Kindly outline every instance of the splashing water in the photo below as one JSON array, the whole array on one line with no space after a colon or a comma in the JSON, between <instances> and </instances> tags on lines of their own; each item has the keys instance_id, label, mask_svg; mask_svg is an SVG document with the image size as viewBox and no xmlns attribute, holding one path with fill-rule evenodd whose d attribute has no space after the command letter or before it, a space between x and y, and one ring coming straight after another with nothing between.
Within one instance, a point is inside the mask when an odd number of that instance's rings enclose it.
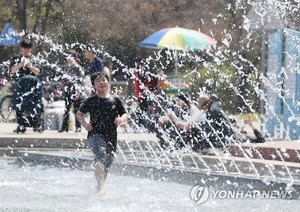
<instances>
[{"instance_id":1,"label":"splashing water","mask_svg":"<svg viewBox=\"0 0 300 212\"><path fill-rule=\"evenodd\" d=\"M205 93L214 94L219 98L226 99L223 103L225 108L234 103L234 98L239 98L242 103L241 107L232 107L226 110L234 115L245 112L249 112L254 113L257 120L261 118L265 122L265 117L261 117L255 113L258 109L257 100L265 101L265 110L275 111L274 106L268 102L267 92L261 88L257 79L260 79L263 84L278 95L283 103L291 113L290 122L298 119L296 114L295 114L278 88L273 82L277 75L272 73L267 77L262 73L248 60L238 53L234 54L234 63L229 59L232 53L224 49L221 48L217 49L211 49L207 51L200 56L196 54L187 52L177 52L170 50L153 52L155 54L145 59L145 66L147 70L160 68L166 70L171 65L176 63L181 70L181 77L187 81L186 86L191 89L191 99L196 101L199 96ZM49 47L48 49L37 53L37 57L43 67L47 70L51 70L51 74L45 74L42 80L45 82L60 81L56 74L61 74L62 70L62 66L59 59L66 50L71 48L83 51L85 45L80 43L66 44L57 44L51 39L42 35L31 34L30 36L38 43ZM167 149L160 149L161 155L155 151L155 155L159 155L164 158L172 165L171 160L177 158L181 166L185 167L182 155L186 154L191 157L192 161L195 165L196 169L200 169L195 159L196 158L203 163L206 171L210 172L214 167L201 157L192 155L194 152L187 144L180 150L175 149L175 141L169 141L170 137L168 130L161 132L169 144ZM135 67L129 67L117 58L111 55L102 48L96 51L112 61L114 65L112 71L112 75L116 74L122 75L128 89L132 84L128 82L134 78ZM111 180L107 184L113 191L104 204L104 208L108 206L110 202L117 202L116 210L122 209L128 203L117 195L117 189L113 190L114 182L123 181L118 186L122 188L122 184L129 184L136 181L136 179L112 176ZM173 185L164 184L157 190L172 190L168 186L176 187L179 193L184 193L187 195L182 195L184 200L177 205L180 210L184 207L194 207L190 205L187 186ZM162 210L166 207L177 210L175 202L182 197L177 197L170 201L169 206L164 206L160 205L160 198L164 200L166 196L173 196L167 193L165 193L151 201L154 209ZM254 169L254 175L258 177L262 176L247 153L242 147L241 143L237 142L233 144L241 151L243 156L248 163L249 169ZM156 102L159 109L164 112L166 108L160 101L165 96L155 95L142 84L151 101ZM34 182L31 187L25 188L27 192L36 191L35 186L40 187L44 184L42 178L31 178L29 173L27 180ZM229 174L228 165L224 161L222 155L215 151L219 167L224 174ZM126 104L130 109L129 113L134 114L138 109L132 107L134 100L133 98L124 98ZM136 210L148 201L146 197L140 202L136 204L134 198L130 199L133 210ZM283 138L283 135L289 133L286 128L281 128L282 132L273 137L266 133L271 142L275 142L274 138ZM284 164L284 170L289 181L293 184L294 178L288 166ZM268 173L275 181L278 177L274 172L272 166L265 163ZM69 172L72 177L74 171L54 170L54 173L59 172L66 173L64 181L69 183ZM56 187L55 183L60 183L60 179L54 178L54 182L45 189L47 194ZM135 193L142 190L133 185L128 190L130 197L134 197ZM232 163L240 177L245 174L234 159ZM143 119L157 127L154 119L150 116L142 114ZM133 121L131 126L139 130L148 125ZM231 41L230 34L225 31L225 37L223 41L225 45L229 46ZM80 173L80 178L78 182L86 178L90 178L90 173L80 172L76 172L76 174ZM88 196L88 202L102 208L102 204ZM69 186L70 192L79 192L74 187L78 186L75 182L70 182ZM71 199L74 203L79 197L68 194L63 194L64 198ZM3 62L0 67L6 71L9 67L9 62ZM177 85L167 82L170 89L177 89ZM86 203L79 202L75 209L86 206ZM220 70L221 66L227 63L231 68ZM258 155L260 160L265 161L262 155L255 149L254 150ZM23 186L21 180L16 180L16 187ZM223 145L225 154L231 156L227 147ZM281 161L284 162L284 156L279 150L278 153ZM149 181L145 181L145 190L150 189ZM281 116L275 114L275 119L281 123ZM49 178L50 170L46 169L45 178ZM113 89L113 93L121 93L122 89ZM181 133L176 131L178 139L182 141ZM226 96L222 90L226 90L232 95ZM50 197L50 202L55 200L55 193ZM234 80L240 77L244 77L242 81ZM215 210L217 206L212 200L212 204ZM240 84L246 87L242 92ZM34 207L29 202L26 207ZM269 209L274 206L271 204L266 206ZM81 192L87 190L80 186ZM184 70L188 64L190 70ZM244 71L247 66L251 71ZM168 99L166 104L173 104ZM42 175L38 170L31 170ZM13 182L7 183L14 187ZM12 193L19 193L20 189ZM91 190L90 184L86 184ZM212 143L209 144L215 149ZM22 168L18 172L23 172ZM36 179L37 185L34 185ZM7 199L8 204L11 202ZM232 209L228 203L228 207ZM62 209L58 206L58 210ZM16 167L12 169L15 171ZM67 211L68 209L62 208ZM131 189L135 191L129 191Z\"/></svg>"},{"instance_id":2,"label":"splashing water","mask_svg":"<svg viewBox=\"0 0 300 212\"><path fill-rule=\"evenodd\" d=\"M241 98L244 104L244 109L240 108L238 112L249 111L255 114L254 102L252 98L252 92L266 102L266 107L269 106L267 102L266 94L264 90L260 89L258 83L254 79L258 77L262 78L264 84L277 91L271 80L265 77L255 68L253 64L241 55L236 55L236 61L231 64L235 69L235 73L229 72L225 70L219 70L217 66L227 62L230 52L223 51L222 49L207 50L206 52L208 60L203 57L187 52L175 52L167 49L166 52L159 51L154 53L154 57L150 55L146 60L145 66L148 70L158 68L167 69L161 61L165 58L165 64L174 64L176 60L179 66L184 68L187 61L197 64L201 63L201 66L206 68L204 73L198 71L200 65L196 65L192 71L184 72L186 73L184 77L191 77L196 79L186 85L193 89L191 95L192 100L197 101L197 97L205 92L213 94L219 91L226 84L229 90L230 88L233 95ZM52 81L59 81L58 73L60 75L62 71L62 65L59 60L66 50L71 48L83 51L85 45L80 43L64 44L58 44L48 37L35 34L28 35L33 38L36 42L45 46L49 46L49 49L42 52L38 52L37 57L43 69L50 70L56 74L51 75L47 74L41 79L45 82ZM114 65L112 71L112 75L119 73L123 73L127 87L131 87L129 82L134 76L134 72L135 68L128 67L118 59L103 50L103 46L101 49L97 49L96 51L112 61ZM246 82L252 86L252 91L249 90L245 93L241 93L237 85L233 84L231 79L235 74L244 75L243 66L239 65L240 62L248 65L254 70L250 73L248 73ZM151 91L147 90L147 87L140 82L148 95L152 102L157 102L160 110L164 111L165 109L160 100L165 97L159 95L154 95ZM203 87L196 89L195 85L197 81L203 79L205 79ZM242 151L245 158L249 158L239 143L234 144ZM3 62L1 66L8 70L9 66L9 62ZM125 98L127 105L131 105L134 100L129 98ZM176 86L169 82L168 84L171 89L176 89ZM133 123L137 129L143 127L138 123ZM153 122L149 116L145 116L147 121ZM133 106L129 112L133 114L135 111ZM178 131L177 135L181 141L182 139L180 134ZM112 92L121 92L122 90L116 89ZM218 78L210 78L210 76L217 76L221 76ZM279 153L282 161L284 161L283 156ZM170 145L172 152L174 144ZM168 139L168 132L166 131L163 133L166 134ZM229 153L225 146L225 152ZM185 151L190 152L189 147ZM250 166L253 166L251 162L249 159ZM286 171L289 173L288 166ZM215 90L210 91L213 87ZM168 104L172 104L169 100ZM226 169L224 165L224 169L226 173ZM223 102L226 107L226 102ZM274 106L270 105L271 109ZM284 129L283 132L287 133ZM259 119L258 115L256 118Z\"/></svg>"},{"instance_id":3,"label":"splashing water","mask_svg":"<svg viewBox=\"0 0 300 212\"><path fill-rule=\"evenodd\" d=\"M0 160L1 167L0 182L0 197L1 195L0 210L4 211L70 211L74 212L79 211L142 211L195 211L199 210L212 211L220 210L233 211L239 211L244 210L253 211L282 211L288 209L288 211L297 211L298 204L298 200L258 199L233 199L211 198L203 205L200 206L195 204L190 197L191 186L156 181L123 176L109 175L106 184L106 196L101 201L95 196L96 192L94 178L92 172L73 170L65 168L61 169L41 166L20 166L10 161L4 160Z\"/></svg>"}]
</instances>

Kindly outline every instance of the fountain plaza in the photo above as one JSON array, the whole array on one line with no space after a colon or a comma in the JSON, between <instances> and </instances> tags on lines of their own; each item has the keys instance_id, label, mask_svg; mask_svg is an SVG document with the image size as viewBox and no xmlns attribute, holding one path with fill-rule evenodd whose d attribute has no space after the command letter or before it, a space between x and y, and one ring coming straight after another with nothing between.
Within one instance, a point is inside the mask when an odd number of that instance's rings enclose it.
<instances>
[{"instance_id":1,"label":"fountain plaza","mask_svg":"<svg viewBox=\"0 0 300 212\"><path fill-rule=\"evenodd\" d=\"M280 211L287 208L289 212L296 209L300 192L299 157L300 145L299 141L269 140L261 144L243 144L241 148L233 147L228 149L230 154L208 155L182 151L167 152L161 148L155 135L141 132L137 133L132 133L120 131L118 135L118 151L106 184L107 195L101 201L96 197L95 182L91 166L93 162L93 156L87 146L86 131L79 133L71 132L63 133L47 130L42 133L33 132L30 128L25 134L14 134L12 130L16 127L14 123L0 123L1 164L0 185L1 195L0 211L97 211L101 210L112 211L254 211ZM209 188L209 195L199 195L199 191L203 188Z\"/></svg>"}]
</instances>

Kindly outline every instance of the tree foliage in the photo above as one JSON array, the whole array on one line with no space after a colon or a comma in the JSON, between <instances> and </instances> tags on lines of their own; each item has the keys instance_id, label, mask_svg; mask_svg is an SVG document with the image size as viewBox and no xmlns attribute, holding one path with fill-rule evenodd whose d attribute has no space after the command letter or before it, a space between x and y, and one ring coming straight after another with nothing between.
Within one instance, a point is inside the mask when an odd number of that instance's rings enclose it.
<instances>
[{"instance_id":1,"label":"tree foliage","mask_svg":"<svg viewBox=\"0 0 300 212\"><path fill-rule=\"evenodd\" d=\"M213 53L216 57L212 59L204 53L194 53L208 62L205 67L201 61L185 61L183 70L188 68L199 71L201 77L198 87L205 86L213 90L218 88L217 83L229 83L237 86L238 90L234 93L253 96L249 99L257 98L253 90L256 85L260 61L260 48L261 44L259 31L246 31L243 27L244 20L255 1L215 0L208 1L192 0L87 0L14 0L10 1L0 0L0 12L1 20L0 27L4 27L5 23L12 22L17 30L21 31L24 27L24 11L23 2L27 1L27 31L49 36L58 43L87 43L91 42L103 47L105 51L119 59L125 65L133 68L133 61L136 56L143 56L156 55L154 51L140 47L138 43L149 35L163 28L178 26L198 30L214 38L218 41L217 47ZM272 1L274 8L279 9L281 17L285 25L296 30L300 28L299 22L295 21L299 19L298 4L295 0L284 3L278 0ZM222 85L223 88L227 86L229 90L215 90L225 99L232 94L229 85ZM237 95L237 102L233 102L234 106L243 107ZM173 69L172 62L165 67ZM5 60L5 55L1 55ZM163 58L168 57L164 54Z\"/></svg>"}]
</instances>

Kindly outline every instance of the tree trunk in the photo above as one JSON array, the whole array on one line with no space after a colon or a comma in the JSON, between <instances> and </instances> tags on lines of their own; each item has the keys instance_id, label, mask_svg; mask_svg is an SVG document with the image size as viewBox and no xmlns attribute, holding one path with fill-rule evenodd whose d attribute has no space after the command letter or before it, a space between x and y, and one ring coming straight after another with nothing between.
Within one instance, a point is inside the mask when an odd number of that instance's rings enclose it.
<instances>
[{"instance_id":1,"label":"tree trunk","mask_svg":"<svg viewBox=\"0 0 300 212\"><path fill-rule=\"evenodd\" d=\"M40 21L41 11L42 5L42 1L40 0L38 2L37 9L36 13L35 22L32 32L35 33L36 33L39 21Z\"/></svg>"},{"instance_id":2,"label":"tree trunk","mask_svg":"<svg viewBox=\"0 0 300 212\"><path fill-rule=\"evenodd\" d=\"M53 0L48 0L45 6L46 12L45 16L42 20L41 33L41 34L45 34L47 25L47 20L48 22L49 14L51 9L52 3L53 5Z\"/></svg>"}]
</instances>

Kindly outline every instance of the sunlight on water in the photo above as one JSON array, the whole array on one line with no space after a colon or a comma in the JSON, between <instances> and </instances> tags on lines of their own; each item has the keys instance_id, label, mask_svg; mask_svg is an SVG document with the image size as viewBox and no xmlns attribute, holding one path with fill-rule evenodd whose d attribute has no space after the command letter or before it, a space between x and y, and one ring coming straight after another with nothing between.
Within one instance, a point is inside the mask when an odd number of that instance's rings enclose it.
<instances>
[{"instance_id":1,"label":"sunlight on water","mask_svg":"<svg viewBox=\"0 0 300 212\"><path fill-rule=\"evenodd\" d=\"M298 200L258 199L210 199L206 202L200 205L196 205L191 199L189 194L192 186L173 183L160 182L147 179L142 179L124 176L109 175L106 184L106 197L101 200L96 197L95 182L93 172L63 169L41 166L19 166L14 161L0 160L0 195L1 199L0 204L0 211L76 211L80 212L85 211L284 211L297 211L298 207Z\"/></svg>"},{"instance_id":2,"label":"sunlight on water","mask_svg":"<svg viewBox=\"0 0 300 212\"><path fill-rule=\"evenodd\" d=\"M299 204L296 200L274 199L228 199L212 198L200 205L196 205L190 197L191 185L161 182L124 176L109 175L106 182L106 197L100 201L96 196L94 172L39 166L18 166L14 161L0 160L0 211L123 211L284 211L298 211ZM145 58L145 66L147 71L159 68L165 70L176 65L179 69L179 77L183 79L195 98L190 100L198 101L198 97L203 94L208 94L224 100L222 103L229 108L226 112L236 116L245 113L251 113L263 128L267 128L266 122L272 125L271 130L267 130L264 135L274 142L278 139L296 140L298 134L293 132L298 130L299 121L297 108L299 103L295 99L294 90L290 90L296 83L290 79L294 79L296 75L296 58L289 58L289 53L300 49L299 41L295 43L294 49L287 49L286 59L286 67L277 65L275 60L265 64L268 68L267 74L263 73L241 52L231 52L232 37L228 31L224 29L224 39L217 42L224 44L200 56L189 52L178 52L170 50L152 52L153 56ZM30 34L37 44L43 43L45 49L35 54L45 71L41 77L44 84L61 80L58 75L63 73L62 55L68 49L73 48L83 54L85 45L80 43L60 44L48 37L35 34ZM96 52L113 63L112 75L117 74L126 76L122 79L126 89L131 86L131 81L134 77L135 67L126 65L121 59L109 54L102 46ZM248 152L245 152L240 143L234 143L248 163L248 168L254 170L255 176L261 177L260 170L256 168ZM258 154L258 159L264 162L267 172L275 181L279 181L277 170L267 163L258 150L254 149L253 153ZM171 142L170 149L158 151L158 155L168 155L162 159L168 160L170 155L178 159L184 169L183 161ZM143 124L132 122L135 132L146 131L147 124L151 123L150 116L142 115L143 121L148 121ZM126 96L124 102L131 114L135 114L138 108L133 98ZM146 89L151 101L156 103L163 113L167 113L166 107L160 103L159 95L152 93ZM292 173L289 166L284 166L283 171L278 172L293 182L299 171ZM253 37L257 32L249 31L246 41L249 51L252 47ZM300 36L294 36L292 31L284 30L285 40L292 40ZM5 60L0 66L3 73L8 74L10 62ZM223 173L228 173L227 167L218 154L216 155ZM240 176L244 176L243 169L233 159L233 164ZM171 133L166 129L162 129L164 140L169 141ZM214 165L208 163L199 156L199 160L204 163L205 168L211 169ZM170 81L168 85L171 89L177 89L175 81ZM277 152L281 161L285 161L285 153ZM112 91L118 94L122 93L122 87ZM189 154L193 152L189 147L183 152ZM281 4L281 10L292 6L289 2L284 8ZM199 170L197 163L192 159L192 163ZM225 147L225 153L229 156L229 150ZM157 160L156 152L151 150ZM265 10L259 11L259 17ZM174 75L174 70L167 74ZM87 86L91 90L89 80ZM125 160L127 156L121 152ZM279 78L285 74L285 79ZM259 114L260 110L266 114ZM264 103L260 106L257 102ZM117 81L113 77L112 82ZM192 65L188 66L189 61Z\"/></svg>"}]
</instances>

